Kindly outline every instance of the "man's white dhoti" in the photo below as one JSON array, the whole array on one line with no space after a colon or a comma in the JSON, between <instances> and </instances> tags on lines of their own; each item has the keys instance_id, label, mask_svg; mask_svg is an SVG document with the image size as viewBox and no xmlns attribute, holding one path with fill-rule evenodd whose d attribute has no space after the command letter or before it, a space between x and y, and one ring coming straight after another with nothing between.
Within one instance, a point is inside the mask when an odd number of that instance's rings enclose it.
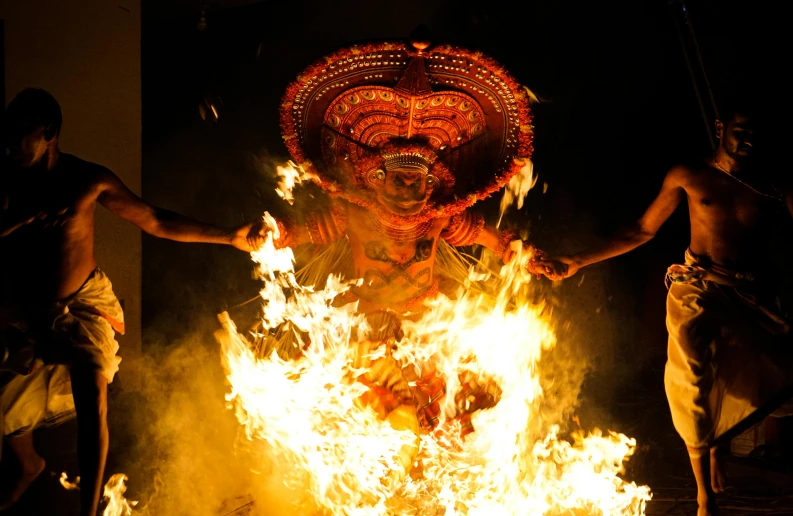
<instances>
[{"instance_id":1,"label":"man's white dhoti","mask_svg":"<svg viewBox=\"0 0 793 516\"><path fill-rule=\"evenodd\" d=\"M71 388L70 369L75 368L99 370L111 383L122 358L116 356L119 346L115 338L116 331L124 333L123 311L112 289L112 284L103 272L96 269L76 293L64 300L38 309L26 307L11 324L20 330L33 344L37 359L43 364L27 376L6 372L1 378L6 382L0 386L0 424L4 435L18 435L42 426L56 424L73 416L75 409Z\"/></svg>"},{"instance_id":2,"label":"man's white dhoti","mask_svg":"<svg viewBox=\"0 0 793 516\"><path fill-rule=\"evenodd\" d=\"M719 266L705 263L689 251L686 255L686 264L670 266L667 276L669 290L667 299L668 357L665 372L665 387L675 428L690 449L704 449L761 407L768 411L768 403L793 385L793 343L790 339L790 324L778 312L774 298L761 290L753 275L731 271Z\"/></svg>"}]
</instances>

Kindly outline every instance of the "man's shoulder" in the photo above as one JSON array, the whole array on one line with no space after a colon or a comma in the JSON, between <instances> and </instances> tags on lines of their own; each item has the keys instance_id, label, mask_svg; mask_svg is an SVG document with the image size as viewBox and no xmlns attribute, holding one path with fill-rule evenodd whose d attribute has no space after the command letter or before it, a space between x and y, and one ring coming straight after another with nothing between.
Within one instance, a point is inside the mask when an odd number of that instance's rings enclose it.
<instances>
[{"instance_id":1,"label":"man's shoulder","mask_svg":"<svg viewBox=\"0 0 793 516\"><path fill-rule=\"evenodd\" d=\"M676 164L669 169L666 176L666 182L674 184L678 186L685 186L702 173L703 165L690 162Z\"/></svg>"},{"instance_id":2,"label":"man's shoulder","mask_svg":"<svg viewBox=\"0 0 793 516\"><path fill-rule=\"evenodd\" d=\"M71 154L61 153L59 165L63 167L68 167L69 170L82 171L106 171L109 170L105 167L96 163L83 159Z\"/></svg>"},{"instance_id":3,"label":"man's shoulder","mask_svg":"<svg viewBox=\"0 0 793 516\"><path fill-rule=\"evenodd\" d=\"M92 184L105 182L108 176L113 174L110 170L102 165L88 161L73 155L61 153L59 165L70 174Z\"/></svg>"},{"instance_id":4,"label":"man's shoulder","mask_svg":"<svg viewBox=\"0 0 793 516\"><path fill-rule=\"evenodd\" d=\"M678 182L683 186L695 183L700 183L712 175L713 170L706 159L698 159L696 160L690 160L681 162L671 167L667 174L667 180Z\"/></svg>"}]
</instances>

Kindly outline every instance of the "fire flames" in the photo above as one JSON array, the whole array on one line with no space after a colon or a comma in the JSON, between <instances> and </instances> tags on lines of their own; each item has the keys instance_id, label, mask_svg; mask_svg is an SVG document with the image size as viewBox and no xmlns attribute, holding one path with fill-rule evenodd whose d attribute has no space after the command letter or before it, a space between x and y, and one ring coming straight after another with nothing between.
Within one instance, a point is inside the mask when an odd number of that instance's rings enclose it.
<instances>
[{"instance_id":1,"label":"fire flames","mask_svg":"<svg viewBox=\"0 0 793 516\"><path fill-rule=\"evenodd\" d=\"M560 437L560 427L543 423L538 410L543 394L539 377L543 354L555 346L556 339L547 310L530 302L531 279L520 266L528 257L519 256L491 277L471 270L470 283L489 287L461 289L455 300L441 295L429 302L419 319L403 321L404 336L399 343L366 343L367 322L353 304L337 306L332 302L351 285L332 275L322 289L301 285L295 280L293 252L290 248L275 249L279 229L268 214L264 218L270 230L266 245L251 254L263 283L263 336L289 322L301 351L296 359L284 359L275 353L263 358L257 357L248 338L240 334L226 313L221 318L224 328L217 336L222 344L222 359L232 389L227 398L248 436L284 466L286 485L309 494L299 512L335 515L552 515L559 514L642 515L651 496L649 488L622 480L623 464L635 450L635 441L619 433L574 433L569 441ZM372 365L387 357L406 372L436 371L446 381L446 394L441 403L440 423L435 431L420 433L399 414L385 418L370 404L360 402L369 392L361 359L362 348ZM459 410L460 377L498 386L498 404L472 414L473 432L462 437L460 421L454 417Z\"/></svg>"},{"instance_id":2,"label":"fire flames","mask_svg":"<svg viewBox=\"0 0 793 516\"><path fill-rule=\"evenodd\" d=\"M133 515L133 507L138 503L135 501L128 501L125 497L127 476L124 474L114 474L109 479L104 488L103 496L104 500L107 504L102 516L129 516Z\"/></svg>"},{"instance_id":3,"label":"fire flames","mask_svg":"<svg viewBox=\"0 0 793 516\"><path fill-rule=\"evenodd\" d=\"M103 497L106 506L102 514L104 516L133 516L133 507L137 505L138 501L130 501L125 498L127 476L124 474L113 474L104 486ZM80 476L76 477L74 482L70 481L66 472L64 470L59 479L60 484L67 490L80 490Z\"/></svg>"},{"instance_id":4,"label":"fire flames","mask_svg":"<svg viewBox=\"0 0 793 516\"><path fill-rule=\"evenodd\" d=\"M261 339L279 329L289 327L300 353L287 360L274 351L267 357L258 356L248 336L240 334L228 314L221 314L222 329L215 336L221 344L221 357L231 388L226 398L250 440L281 467L286 485L305 496L296 501L295 513L339 516L422 515L466 516L489 515L563 515L642 516L651 497L650 488L623 480L624 463L635 451L636 441L620 433L575 432L565 439L559 426L547 423L540 413L543 391L540 379L543 356L557 344L551 318L544 306L531 303L531 278L522 266L529 258L518 244L516 258L495 274L471 269L468 283L454 299L441 295L429 301L419 317L403 320L401 341L368 342L369 323L354 303L339 306L333 302L352 285L333 275L322 288L299 284L295 276L293 250L275 248L279 227L268 213L263 219L270 230L265 244L251 255L262 283L262 332L249 337ZM420 432L413 411L402 406L385 415L373 401L371 382L363 381L371 369L390 367L402 378L418 378L430 370L444 379L447 391L440 399L439 425L431 432ZM495 387L496 405L472 413L473 433L466 433L457 414L473 400L457 397L463 388L461 379ZM129 516L135 503L124 499L126 475L113 475L105 488L106 516ZM279 195L291 203L291 188L303 179L292 165L279 168ZM522 199L536 181L529 162L505 195ZM76 488L63 474L60 482L67 488Z\"/></svg>"}]
</instances>

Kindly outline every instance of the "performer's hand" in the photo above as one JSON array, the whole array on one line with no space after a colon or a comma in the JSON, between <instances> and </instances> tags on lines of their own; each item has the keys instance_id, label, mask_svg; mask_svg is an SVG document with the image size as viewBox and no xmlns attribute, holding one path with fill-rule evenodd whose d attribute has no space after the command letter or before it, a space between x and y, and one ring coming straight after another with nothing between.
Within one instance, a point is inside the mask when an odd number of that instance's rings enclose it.
<instances>
[{"instance_id":1,"label":"performer's hand","mask_svg":"<svg viewBox=\"0 0 793 516\"><path fill-rule=\"evenodd\" d=\"M234 230L231 244L236 248L246 252L253 252L260 248L266 240L269 230L263 221L254 222L246 224Z\"/></svg>"},{"instance_id":2,"label":"performer's hand","mask_svg":"<svg viewBox=\"0 0 793 516\"><path fill-rule=\"evenodd\" d=\"M549 255L544 251L531 245L530 243L521 241L512 241L502 256L504 263L508 264L514 260L517 256L517 251L522 247L523 252L528 254L528 259L524 257L522 267L530 274L539 280L541 276L546 275L546 270L547 266L543 264L549 259Z\"/></svg>"},{"instance_id":3,"label":"performer's hand","mask_svg":"<svg viewBox=\"0 0 793 516\"><path fill-rule=\"evenodd\" d=\"M580 269L580 265L576 259L572 257L550 257L544 256L533 260L536 269L548 278L555 281L565 279L575 274Z\"/></svg>"}]
</instances>

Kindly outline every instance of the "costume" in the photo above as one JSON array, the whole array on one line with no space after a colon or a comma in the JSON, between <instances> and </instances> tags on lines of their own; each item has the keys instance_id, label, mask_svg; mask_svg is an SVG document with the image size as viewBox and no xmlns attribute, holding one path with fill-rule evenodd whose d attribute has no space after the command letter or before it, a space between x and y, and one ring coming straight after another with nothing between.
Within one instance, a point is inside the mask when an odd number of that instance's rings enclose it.
<instances>
[{"instance_id":1,"label":"costume","mask_svg":"<svg viewBox=\"0 0 793 516\"><path fill-rule=\"evenodd\" d=\"M793 385L793 348L789 339L790 325L778 312L772 297L752 273L732 271L717 265L707 263L687 250L685 265L673 265L668 269L667 325L669 333L668 358L665 373L665 386L675 428L690 449L704 449L759 408L774 409L766 404L782 391ZM783 408L776 415L788 415L792 413Z\"/></svg>"},{"instance_id":2,"label":"costume","mask_svg":"<svg viewBox=\"0 0 793 516\"><path fill-rule=\"evenodd\" d=\"M451 47L381 43L341 50L310 67L287 90L281 112L284 139L298 167L280 171L279 194L298 208L292 220L263 215L269 234L260 248L250 254L263 285L258 323L241 333L227 311L219 314L218 342L232 392L227 396L248 438L264 446L276 465L286 464L283 483L307 498L295 503L297 513L314 513L313 505L330 514L497 514L562 513L602 506L605 512L641 514L648 489L619 489L626 502L617 502L607 486L621 486L616 458L633 449L625 436L595 437L607 446L621 446L613 454L574 449L557 437L564 412L555 393L544 399L538 360L556 341L544 304L533 301L531 250L516 234L491 227L470 207L509 182L509 192L524 193L532 183L530 162L532 131L527 93L501 68L483 55ZM612 475L600 490L576 490L587 467L594 476ZM293 197L287 196L291 176L314 181ZM482 245L494 253L478 259L454 246ZM604 500L598 501L568 498L584 491Z\"/></svg>"},{"instance_id":3,"label":"costume","mask_svg":"<svg viewBox=\"0 0 793 516\"><path fill-rule=\"evenodd\" d=\"M30 307L19 310L10 324L32 343L38 364L29 375L6 373L6 383L0 387L0 418L4 435L24 433L41 426L56 424L74 414L74 408L69 370L74 367L97 369L111 382L122 358L116 356L119 346L115 338L115 332L124 333L123 311L112 289L111 282L101 270L95 270L77 292L66 299L44 307Z\"/></svg>"},{"instance_id":4,"label":"costume","mask_svg":"<svg viewBox=\"0 0 793 516\"><path fill-rule=\"evenodd\" d=\"M485 55L450 46L429 47L424 43L399 43L375 43L338 51L309 67L288 87L281 106L281 124L284 141L295 161L331 199L324 207L315 208L303 218L279 223L280 246L294 245L297 234L304 230L313 244L336 244L340 250L325 262L339 264L341 255L352 259L352 277L364 279L337 302L359 302L359 310L370 315L373 330L368 342L375 346L398 334L399 324L379 324L385 312L398 319L422 309L423 302L444 290L444 281L455 275L464 279L468 268L453 247L474 245L484 229L484 217L469 208L500 189L528 163L532 152L533 130L527 92L501 67ZM378 395L385 414L405 403L416 408L418 421L428 430L436 425L445 388L442 379L429 367L410 389L390 357L368 365L370 371L362 378ZM497 397L497 387L461 379L460 417L493 404ZM418 203L417 199L399 203L389 196L389 179L395 175L402 175L427 190L422 210L406 213L401 209ZM502 231L495 253L503 257L516 234ZM323 274L310 273L311 279L321 279ZM327 266L325 274L340 271ZM439 275L437 265L448 270Z\"/></svg>"}]
</instances>

